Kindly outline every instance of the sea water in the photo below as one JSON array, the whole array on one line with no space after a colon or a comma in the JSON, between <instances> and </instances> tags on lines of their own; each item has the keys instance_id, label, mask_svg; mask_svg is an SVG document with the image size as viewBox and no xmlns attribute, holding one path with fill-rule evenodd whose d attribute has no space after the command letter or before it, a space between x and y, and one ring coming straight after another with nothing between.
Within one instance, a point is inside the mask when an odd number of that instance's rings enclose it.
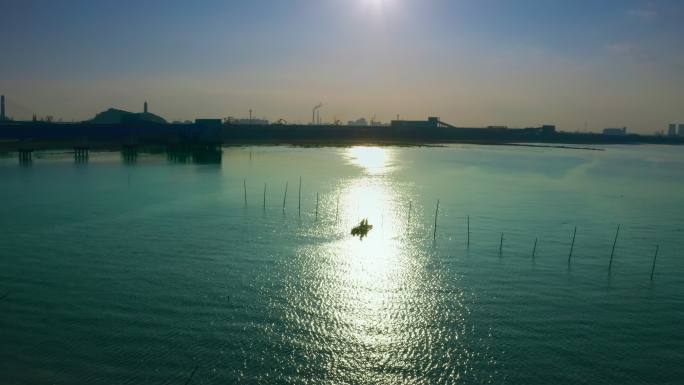
<instances>
[{"instance_id":1,"label":"sea water","mask_svg":"<svg viewBox=\"0 0 684 385\"><path fill-rule=\"evenodd\" d=\"M0 384L327 384L677 384L684 378L684 152L677 146L611 146L595 149L451 145L432 147L224 147L217 158L141 153L131 159L116 152L93 152L76 163L71 152L33 153L33 161L20 163L14 153L0 157ZM364 218L374 227L363 240L349 233ZM651 279L656 246L659 251Z\"/></svg>"}]
</instances>

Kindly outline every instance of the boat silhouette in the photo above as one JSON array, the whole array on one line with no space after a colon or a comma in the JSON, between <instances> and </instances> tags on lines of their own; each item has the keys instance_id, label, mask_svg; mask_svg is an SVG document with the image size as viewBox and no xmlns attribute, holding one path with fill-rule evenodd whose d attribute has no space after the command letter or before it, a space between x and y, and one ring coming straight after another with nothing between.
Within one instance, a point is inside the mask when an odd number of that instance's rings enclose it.
<instances>
[{"instance_id":1,"label":"boat silhouette","mask_svg":"<svg viewBox=\"0 0 684 385\"><path fill-rule=\"evenodd\" d=\"M373 225L368 224L368 219L363 219L358 226L354 227L351 231L351 235L355 236L359 236L361 240L362 239L367 236L368 232L373 229Z\"/></svg>"}]
</instances>

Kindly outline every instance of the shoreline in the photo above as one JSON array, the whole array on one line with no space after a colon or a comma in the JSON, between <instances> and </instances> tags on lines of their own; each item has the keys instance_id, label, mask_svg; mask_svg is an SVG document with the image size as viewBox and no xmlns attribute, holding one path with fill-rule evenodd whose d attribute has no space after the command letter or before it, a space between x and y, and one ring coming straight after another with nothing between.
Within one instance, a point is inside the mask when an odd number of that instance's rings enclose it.
<instances>
[{"instance_id":1,"label":"shoreline","mask_svg":"<svg viewBox=\"0 0 684 385\"><path fill-rule=\"evenodd\" d=\"M446 147L452 145L494 146L526 147L535 148L579 150L594 151L606 151L602 148L572 144L532 143L489 142L475 141L414 142L379 140L323 141L288 141L284 142L266 141L245 141L225 143L207 143L197 144L193 143L171 144L142 144L130 145L110 143L90 143L86 145L73 143L33 143L29 145L14 143L10 145L0 142L0 153L11 154L27 150L34 152L62 151L69 154L76 148L87 148L91 151L113 152L122 151L133 148L137 151L144 152L163 152L167 150L192 150L249 147L280 147L309 148L346 148L359 146L380 147ZM627 145L643 145L652 143L630 143ZM672 145L670 144L655 144L659 145Z\"/></svg>"},{"instance_id":2,"label":"shoreline","mask_svg":"<svg viewBox=\"0 0 684 385\"><path fill-rule=\"evenodd\" d=\"M149 150L164 151L168 149L182 150L205 149L221 147L241 147L282 146L308 148L371 146L415 147L441 147L460 144L469 145L502 146L541 148L551 148L594 151L606 151L598 146L604 146L627 145L631 146L644 145L656 145L677 146L683 144L670 142L661 143L643 142L609 143L585 143L546 141L465 140L427 140L377 139L360 139L311 139L277 140L267 139L203 142L147 142L133 143L121 141L36 141L0 140L0 153L14 153L22 151L72 151L76 148L86 148L92 151L120 151L130 149L144 151Z\"/></svg>"}]
</instances>

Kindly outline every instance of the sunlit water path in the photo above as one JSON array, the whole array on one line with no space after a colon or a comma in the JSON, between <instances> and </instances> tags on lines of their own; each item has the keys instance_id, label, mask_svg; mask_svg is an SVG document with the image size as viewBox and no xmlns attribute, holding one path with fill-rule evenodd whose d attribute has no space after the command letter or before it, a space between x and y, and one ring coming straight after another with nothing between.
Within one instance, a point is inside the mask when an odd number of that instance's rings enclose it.
<instances>
[{"instance_id":1,"label":"sunlit water path","mask_svg":"<svg viewBox=\"0 0 684 385\"><path fill-rule=\"evenodd\" d=\"M0 384L96 384L185 383L195 368L192 384L258 383L263 384L550 384L603 383L676 384L684 375L684 333L679 326L684 316L684 203L682 194L684 155L679 148L654 146L608 147L605 151L456 145L418 148L386 147L320 148L259 147L225 148L219 164L194 164L184 157L140 153L135 162L123 162L119 153L93 153L86 164L75 164L71 153L37 154L30 165L20 166L13 154L0 158L0 230ZM365 239L350 236L350 230L364 218L374 226ZM610 272L609 260L618 224L620 231ZM650 277L655 246L660 247L653 281ZM569 257L574 226L578 232ZM437 199L441 202L434 232Z\"/></svg>"}]
</instances>

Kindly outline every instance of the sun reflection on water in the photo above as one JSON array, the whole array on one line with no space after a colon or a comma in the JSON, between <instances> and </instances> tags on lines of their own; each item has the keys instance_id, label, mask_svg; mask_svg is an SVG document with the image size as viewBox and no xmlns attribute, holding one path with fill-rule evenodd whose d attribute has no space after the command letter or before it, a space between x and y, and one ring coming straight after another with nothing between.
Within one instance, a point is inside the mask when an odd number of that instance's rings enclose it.
<instances>
[{"instance_id":1,"label":"sun reflection on water","mask_svg":"<svg viewBox=\"0 0 684 385\"><path fill-rule=\"evenodd\" d=\"M302 259L296 280L304 284L291 293L295 307L290 312L294 330L314 339L310 345L302 341L302 346L322 352L321 365L326 368L327 378L344 379L361 383L408 383L406 375L415 379L426 378L424 371L433 372L428 377L439 379L436 383L450 383L472 370L470 361L473 357L468 338L467 305L458 298L464 298L461 290L446 280L443 271L433 266L440 263L419 225L417 230L407 220L405 203L411 198L409 190L390 176L394 153L390 150L376 147L353 147L342 154L346 160L363 171L360 175L340 181L331 196L339 197L339 217L317 228L317 237L327 237L326 241L309 244L300 249ZM366 238L353 237L349 232L364 219L374 226ZM326 203L337 205L337 197Z\"/></svg>"},{"instance_id":2,"label":"sun reflection on water","mask_svg":"<svg viewBox=\"0 0 684 385\"><path fill-rule=\"evenodd\" d=\"M350 229L365 217L374 227L365 239L361 240L348 234L325 247L332 255L331 266L326 273L336 284L328 288L335 312L329 315L345 326L346 338L359 344L359 348L365 350L384 351L401 335L397 330L397 310L406 307L402 302L409 298L395 295L404 287L410 285L411 271L407 268L410 264L409 255L403 252L401 232L405 227L395 219L396 209L391 188L381 180L364 178L354 180L341 190L341 206L344 210L342 229Z\"/></svg>"},{"instance_id":3,"label":"sun reflection on water","mask_svg":"<svg viewBox=\"0 0 684 385\"><path fill-rule=\"evenodd\" d=\"M362 168L366 172L371 175L386 173L389 169L393 155L390 149L379 147L356 146L349 149L347 152L346 156L350 163Z\"/></svg>"}]
</instances>

